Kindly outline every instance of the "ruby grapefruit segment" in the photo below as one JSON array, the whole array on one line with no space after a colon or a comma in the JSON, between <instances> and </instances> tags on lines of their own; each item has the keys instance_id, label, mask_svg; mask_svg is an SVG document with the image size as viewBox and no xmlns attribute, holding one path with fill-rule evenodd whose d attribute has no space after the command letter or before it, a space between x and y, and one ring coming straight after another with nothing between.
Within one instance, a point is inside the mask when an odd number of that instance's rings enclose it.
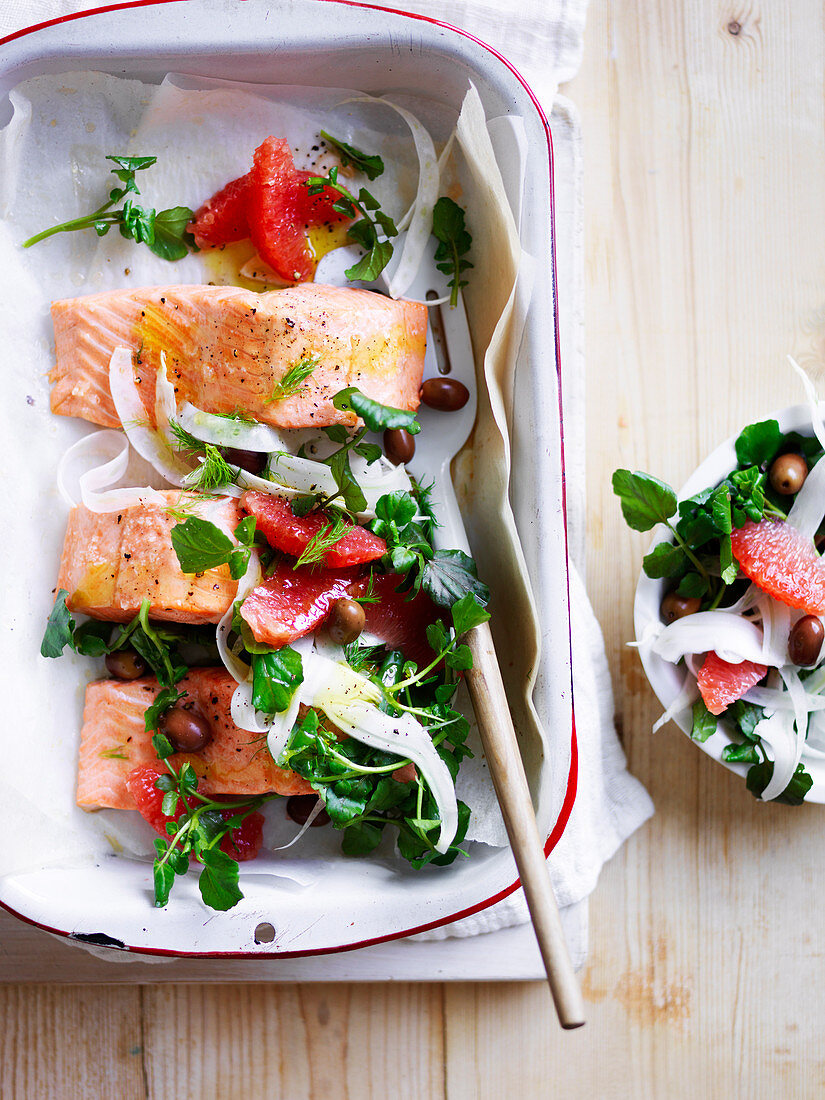
<instances>
[{"instance_id":1,"label":"ruby grapefruit segment","mask_svg":"<svg viewBox=\"0 0 825 1100\"><path fill-rule=\"evenodd\" d=\"M767 666L746 660L739 663L730 663L719 657L714 651L709 651L697 677L697 682L701 696L709 712L718 716L732 703L738 700L767 674Z\"/></svg>"},{"instance_id":2,"label":"ruby grapefruit segment","mask_svg":"<svg viewBox=\"0 0 825 1100\"><path fill-rule=\"evenodd\" d=\"M733 552L743 572L761 589L787 605L804 611L809 614L819 614L825 611L825 567L812 542L787 522L763 519L758 522L749 521L731 534Z\"/></svg>"},{"instance_id":3,"label":"ruby grapefruit segment","mask_svg":"<svg viewBox=\"0 0 825 1100\"><path fill-rule=\"evenodd\" d=\"M321 512L313 512L301 517L294 515L291 506L285 498L256 491L248 491L241 497L241 507L256 518L256 529L260 531L272 547L297 558L303 554L312 540L331 527L333 521ZM348 528L338 541L323 554L322 564L329 569L345 568L378 560L387 551L386 542L360 525L348 524Z\"/></svg>"}]
</instances>

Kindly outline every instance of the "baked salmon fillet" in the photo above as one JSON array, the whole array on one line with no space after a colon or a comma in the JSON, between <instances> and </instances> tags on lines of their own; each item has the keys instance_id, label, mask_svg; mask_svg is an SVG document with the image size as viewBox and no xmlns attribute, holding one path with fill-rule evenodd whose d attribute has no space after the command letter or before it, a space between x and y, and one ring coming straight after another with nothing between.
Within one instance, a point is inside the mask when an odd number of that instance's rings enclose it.
<instances>
[{"instance_id":1,"label":"baked salmon fillet","mask_svg":"<svg viewBox=\"0 0 825 1100\"><path fill-rule=\"evenodd\" d=\"M192 496L177 490L162 491L168 506L146 503L117 512L93 513L80 504L70 511L57 585L69 592L66 602L70 610L98 619L124 623L135 617L144 599L150 600L149 616L155 619L194 624L217 623L234 599L238 588L226 564L195 575L183 574L171 541L171 528L180 520L171 513ZM196 513L231 535L242 516L234 497L199 498Z\"/></svg>"},{"instance_id":2,"label":"baked salmon fillet","mask_svg":"<svg viewBox=\"0 0 825 1100\"><path fill-rule=\"evenodd\" d=\"M142 765L157 766L158 759L145 726L144 713L161 689L156 679L148 677L130 681L107 680L90 683L86 690L84 717L79 754L77 804L86 809L108 808L133 810L137 808L125 784L131 770ZM310 784L294 773L276 766L262 740L235 725L230 716L231 697L238 684L224 668L192 668L177 686L211 726L214 738L200 752L175 754L168 759L177 770L188 760L199 777L199 792L212 795L252 796L272 792L284 795L313 793Z\"/></svg>"},{"instance_id":3,"label":"baked salmon fillet","mask_svg":"<svg viewBox=\"0 0 825 1100\"><path fill-rule=\"evenodd\" d=\"M57 363L51 373L51 411L108 427L120 427L109 389L109 360L119 345L134 352L135 377L149 420L153 422L156 378L161 352L165 352L168 375L180 403L186 400L206 412L221 414L241 413L281 429L356 423L356 415L333 408L332 397L350 385L381 403L412 411L417 410L424 363L427 321L427 307L416 303L396 301L370 291L307 283L261 294L235 287L195 285L116 290L52 303ZM292 366L311 357L318 363L297 393L278 400L274 388Z\"/></svg>"}]
</instances>

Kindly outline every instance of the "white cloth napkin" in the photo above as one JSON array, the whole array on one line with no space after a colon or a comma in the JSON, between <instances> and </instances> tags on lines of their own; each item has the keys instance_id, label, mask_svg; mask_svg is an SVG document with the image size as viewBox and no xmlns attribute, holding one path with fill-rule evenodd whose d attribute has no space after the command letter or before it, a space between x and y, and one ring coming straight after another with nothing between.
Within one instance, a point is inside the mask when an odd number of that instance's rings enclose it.
<instances>
[{"instance_id":1,"label":"white cloth napkin","mask_svg":"<svg viewBox=\"0 0 825 1100\"><path fill-rule=\"evenodd\" d=\"M559 278L570 549L574 695L579 756L577 797L567 828L548 861L556 894L564 913L571 953L578 962L585 957L587 938L587 907L584 901L594 888L602 866L634 830L651 815L653 806L642 786L629 775L613 723L613 698L601 631L591 609L581 577L585 548L584 457L583 241L581 199L581 139L574 107L558 96L558 85L572 78L580 65L587 0L406 0L394 0L390 6L438 19L462 28L500 51L526 78L553 122L554 139L565 142L569 177L557 182L557 234L568 234L568 240L557 240L559 264L567 256L572 267ZM6 0L0 7L0 37L32 24L95 7L89 0ZM528 913L520 890L497 905L467 919L424 935L429 938L476 935L527 921ZM269 4L272 0L247 0L251 3Z\"/></svg>"}]
</instances>

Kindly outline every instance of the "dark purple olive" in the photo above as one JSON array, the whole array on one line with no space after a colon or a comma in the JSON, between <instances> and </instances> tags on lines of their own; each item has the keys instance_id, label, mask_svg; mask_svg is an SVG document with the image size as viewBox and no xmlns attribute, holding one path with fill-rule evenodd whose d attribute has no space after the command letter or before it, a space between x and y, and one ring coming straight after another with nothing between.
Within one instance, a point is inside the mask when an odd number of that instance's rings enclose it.
<instances>
[{"instance_id":1,"label":"dark purple olive","mask_svg":"<svg viewBox=\"0 0 825 1100\"><path fill-rule=\"evenodd\" d=\"M194 709L188 709L184 706L175 706L165 712L159 721L159 731L166 735L176 752L192 753L201 751L213 740L214 732L208 721Z\"/></svg>"},{"instance_id":2,"label":"dark purple olive","mask_svg":"<svg viewBox=\"0 0 825 1100\"><path fill-rule=\"evenodd\" d=\"M225 447L222 451L227 463L241 468L252 474L257 475L262 472L266 464L266 455L260 452Z\"/></svg>"},{"instance_id":3,"label":"dark purple olive","mask_svg":"<svg viewBox=\"0 0 825 1100\"><path fill-rule=\"evenodd\" d=\"M469 399L469 390L458 380L446 377L434 377L425 381L421 388L420 395L422 402L432 408L443 411L455 411L461 409Z\"/></svg>"},{"instance_id":4,"label":"dark purple olive","mask_svg":"<svg viewBox=\"0 0 825 1100\"><path fill-rule=\"evenodd\" d=\"M318 796L314 795L297 795L287 798L286 811L288 816L295 822L301 825L305 824L318 802ZM329 823L330 819L325 809L321 809L317 816L312 820L311 827L321 826Z\"/></svg>"},{"instance_id":5,"label":"dark purple olive","mask_svg":"<svg viewBox=\"0 0 825 1100\"><path fill-rule=\"evenodd\" d=\"M799 666L810 666L816 662L820 654L825 636L825 628L819 618L813 615L806 615L798 620L790 631L788 642L788 652L791 662Z\"/></svg>"},{"instance_id":6,"label":"dark purple olive","mask_svg":"<svg viewBox=\"0 0 825 1100\"><path fill-rule=\"evenodd\" d=\"M386 429L383 435L383 446L386 457L396 466L411 461L415 453L415 441L413 436L404 429Z\"/></svg>"},{"instance_id":7,"label":"dark purple olive","mask_svg":"<svg viewBox=\"0 0 825 1100\"><path fill-rule=\"evenodd\" d=\"M355 640L363 631L365 624L365 611L361 604L354 600L347 598L340 598L333 605L328 622L327 631L331 640L341 645L345 645Z\"/></svg>"},{"instance_id":8,"label":"dark purple olive","mask_svg":"<svg viewBox=\"0 0 825 1100\"><path fill-rule=\"evenodd\" d=\"M124 649L108 654L105 659L105 666L110 675L118 680L129 681L134 680L144 675L147 669L146 661L132 649Z\"/></svg>"},{"instance_id":9,"label":"dark purple olive","mask_svg":"<svg viewBox=\"0 0 825 1100\"><path fill-rule=\"evenodd\" d=\"M701 606L701 600L697 597L687 597L679 595L676 591L671 591L664 598L661 605L661 615L665 623L669 624L678 619L698 612Z\"/></svg>"},{"instance_id":10,"label":"dark purple olive","mask_svg":"<svg viewBox=\"0 0 825 1100\"><path fill-rule=\"evenodd\" d=\"M793 495L800 490L808 474L808 466L804 456L794 453L789 453L778 456L771 465L769 471L769 480L776 492L782 495Z\"/></svg>"}]
</instances>

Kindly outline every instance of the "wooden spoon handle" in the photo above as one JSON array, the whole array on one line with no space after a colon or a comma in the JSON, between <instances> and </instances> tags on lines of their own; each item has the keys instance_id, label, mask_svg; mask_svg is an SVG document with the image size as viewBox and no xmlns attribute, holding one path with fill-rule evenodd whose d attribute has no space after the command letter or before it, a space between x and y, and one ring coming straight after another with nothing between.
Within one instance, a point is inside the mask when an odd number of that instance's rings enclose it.
<instances>
[{"instance_id":1,"label":"wooden spoon handle","mask_svg":"<svg viewBox=\"0 0 825 1100\"><path fill-rule=\"evenodd\" d=\"M467 681L485 754L523 887L560 1023L565 1028L576 1028L585 1023L583 1000L568 951L539 833L529 789L489 625L485 623L471 630L466 639L473 656L473 668L467 674Z\"/></svg>"}]
</instances>

